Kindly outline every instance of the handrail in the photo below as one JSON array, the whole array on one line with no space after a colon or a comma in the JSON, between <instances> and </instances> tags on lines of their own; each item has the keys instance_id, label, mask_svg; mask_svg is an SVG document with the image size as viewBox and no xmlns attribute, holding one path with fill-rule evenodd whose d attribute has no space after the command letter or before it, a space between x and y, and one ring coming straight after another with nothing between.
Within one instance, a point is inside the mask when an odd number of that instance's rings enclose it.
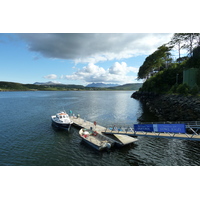
<instances>
[{"instance_id":1,"label":"handrail","mask_svg":"<svg viewBox=\"0 0 200 200\"><path fill-rule=\"evenodd\" d=\"M159 121L161 122L140 122L140 124L178 124L193 125L199 125L200 127L200 121L163 121L165 122Z\"/></svg>"},{"instance_id":2,"label":"handrail","mask_svg":"<svg viewBox=\"0 0 200 200\"><path fill-rule=\"evenodd\" d=\"M129 126L123 125L125 126L117 125L110 125L106 126L105 132L109 132L109 130L112 134L113 132L116 133L120 134L120 132L122 132L128 134L128 132L131 133L135 134L137 132L134 130L134 126L132 125L133 126ZM187 130L189 130L184 134L188 137L187 133L189 133L188 131L189 131L193 132L190 134L199 135L200 129L200 125L197 125L187 124L186 127ZM157 133L158 135L160 134L158 133ZM153 133L155 133L154 131Z\"/></svg>"}]
</instances>

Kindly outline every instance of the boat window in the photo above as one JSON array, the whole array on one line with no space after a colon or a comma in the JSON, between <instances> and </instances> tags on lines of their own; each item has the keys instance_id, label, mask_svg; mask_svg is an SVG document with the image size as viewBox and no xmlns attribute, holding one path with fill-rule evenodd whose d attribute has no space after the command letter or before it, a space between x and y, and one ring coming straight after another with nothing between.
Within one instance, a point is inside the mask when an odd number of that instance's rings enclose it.
<instances>
[{"instance_id":1,"label":"boat window","mask_svg":"<svg viewBox=\"0 0 200 200\"><path fill-rule=\"evenodd\" d=\"M60 120L62 117L63 116L60 116Z\"/></svg>"}]
</instances>

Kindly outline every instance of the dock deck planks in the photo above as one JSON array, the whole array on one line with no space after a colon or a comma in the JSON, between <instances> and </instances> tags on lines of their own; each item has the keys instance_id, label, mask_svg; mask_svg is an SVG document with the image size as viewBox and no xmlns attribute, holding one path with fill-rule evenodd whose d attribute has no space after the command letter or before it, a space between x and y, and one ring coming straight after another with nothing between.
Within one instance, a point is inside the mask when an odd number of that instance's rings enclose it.
<instances>
[{"instance_id":1,"label":"dock deck planks","mask_svg":"<svg viewBox=\"0 0 200 200\"><path fill-rule=\"evenodd\" d=\"M96 131L100 134L103 134L101 133L105 132L106 128L97 124L96 127L92 122L85 120L81 118L76 118L70 117L71 119L74 123L72 125L79 128L83 128L90 129L92 128L92 130ZM124 145L125 145L135 142L137 139L131 137L126 135L117 135L119 136L113 135Z\"/></svg>"},{"instance_id":2,"label":"dock deck planks","mask_svg":"<svg viewBox=\"0 0 200 200\"><path fill-rule=\"evenodd\" d=\"M130 137L126 135L114 134L115 137L119 139L117 140L120 140L124 145L127 144L137 141L138 139L131 137Z\"/></svg>"}]
</instances>

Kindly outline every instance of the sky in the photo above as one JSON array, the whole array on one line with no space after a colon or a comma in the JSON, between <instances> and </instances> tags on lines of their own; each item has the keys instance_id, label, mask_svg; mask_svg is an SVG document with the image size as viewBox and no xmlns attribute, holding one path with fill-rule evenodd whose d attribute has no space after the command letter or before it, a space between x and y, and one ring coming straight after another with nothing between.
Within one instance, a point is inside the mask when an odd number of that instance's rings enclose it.
<instances>
[{"instance_id":1,"label":"sky","mask_svg":"<svg viewBox=\"0 0 200 200\"><path fill-rule=\"evenodd\" d=\"M26 83L45 82L51 81L66 84L77 84L86 85L92 83L97 83L101 82L106 83L121 84L143 82L137 80L137 75L139 68L143 63L146 57L155 51L160 46L170 41L173 34L171 33L16 33L0 33L0 81L7 81L28 84Z\"/></svg>"}]
</instances>

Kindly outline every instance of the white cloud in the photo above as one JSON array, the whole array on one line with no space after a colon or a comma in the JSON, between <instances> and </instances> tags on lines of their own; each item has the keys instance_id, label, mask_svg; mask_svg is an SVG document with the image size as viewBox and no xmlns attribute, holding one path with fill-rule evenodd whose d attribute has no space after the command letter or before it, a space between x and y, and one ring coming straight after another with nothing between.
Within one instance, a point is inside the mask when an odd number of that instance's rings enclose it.
<instances>
[{"instance_id":1,"label":"white cloud","mask_svg":"<svg viewBox=\"0 0 200 200\"><path fill-rule=\"evenodd\" d=\"M51 74L43 77L46 79L57 79L57 75L53 74Z\"/></svg>"},{"instance_id":2,"label":"white cloud","mask_svg":"<svg viewBox=\"0 0 200 200\"><path fill-rule=\"evenodd\" d=\"M81 69L78 70L74 73L75 74L62 76L62 78L64 78L70 80L81 80L85 82L105 82L109 83L113 82L124 83L130 83L135 82L135 80L137 76L138 68L134 67L128 67L126 63L125 62L119 63L120 62L115 62L113 66L112 66L106 70L103 68L93 64L94 63L90 63L86 66ZM128 75L129 71L130 72L136 73L132 75Z\"/></svg>"},{"instance_id":3,"label":"white cloud","mask_svg":"<svg viewBox=\"0 0 200 200\"><path fill-rule=\"evenodd\" d=\"M138 68L134 67L128 67L126 63L125 62L121 62L121 65L119 62L115 62L113 66L109 68L109 72L110 74L121 75L125 75L130 72L138 73L136 72L138 72Z\"/></svg>"}]
</instances>

